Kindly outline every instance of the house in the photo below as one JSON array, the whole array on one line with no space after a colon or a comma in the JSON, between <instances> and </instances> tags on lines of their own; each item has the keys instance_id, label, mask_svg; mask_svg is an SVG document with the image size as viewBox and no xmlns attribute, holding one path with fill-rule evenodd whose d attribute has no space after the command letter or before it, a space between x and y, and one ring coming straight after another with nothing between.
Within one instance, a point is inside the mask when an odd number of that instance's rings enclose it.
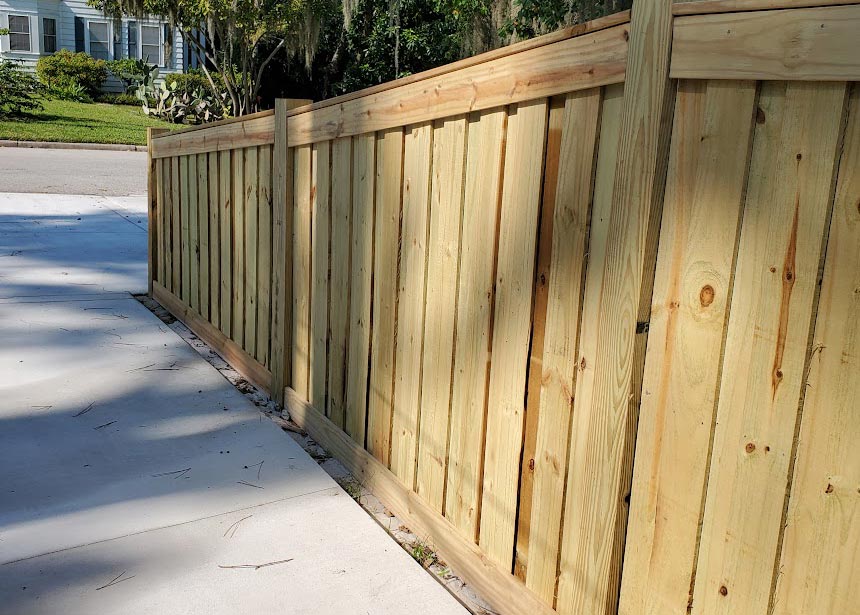
<instances>
[{"instance_id":1,"label":"house","mask_svg":"<svg viewBox=\"0 0 860 615\"><path fill-rule=\"evenodd\" d=\"M132 18L113 19L107 17L100 11L87 5L86 0L0 0L0 30L8 29L8 34L0 35L0 59L20 60L26 69L33 70L39 57L63 49L86 52L97 59L142 58L159 65L160 74L186 71L189 54L179 29L171 27L166 21L153 18L142 19ZM105 85L106 90L121 90L119 82L112 78Z\"/></svg>"}]
</instances>

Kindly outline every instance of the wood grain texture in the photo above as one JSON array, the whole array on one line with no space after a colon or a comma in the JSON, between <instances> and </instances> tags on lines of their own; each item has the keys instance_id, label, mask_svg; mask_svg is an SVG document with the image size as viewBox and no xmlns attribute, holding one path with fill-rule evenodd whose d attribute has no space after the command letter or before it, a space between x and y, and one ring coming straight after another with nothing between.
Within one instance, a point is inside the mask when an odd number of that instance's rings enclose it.
<instances>
[{"instance_id":1,"label":"wood grain texture","mask_svg":"<svg viewBox=\"0 0 860 615\"><path fill-rule=\"evenodd\" d=\"M209 321L210 289L210 252L209 229L209 177L207 167L207 154L197 156L196 180L198 184L198 227L199 299L199 313L205 320Z\"/></svg>"},{"instance_id":2,"label":"wood grain texture","mask_svg":"<svg viewBox=\"0 0 860 615\"><path fill-rule=\"evenodd\" d=\"M370 350L371 354L370 373L367 408L367 450L387 466L390 453L391 423L393 402L395 336L396 332L396 311L400 221L402 193L402 177L403 129L395 129L378 135L376 146L376 169L373 268L373 309Z\"/></svg>"},{"instance_id":3,"label":"wood grain texture","mask_svg":"<svg viewBox=\"0 0 860 615\"><path fill-rule=\"evenodd\" d=\"M472 114L469 118L460 261L460 279L457 301L457 335L454 359L447 481L445 503L445 516L468 540L478 541L478 522L480 509L484 435L490 358L492 312L494 301L496 243L507 113L504 109Z\"/></svg>"},{"instance_id":4,"label":"wood grain texture","mask_svg":"<svg viewBox=\"0 0 860 615\"><path fill-rule=\"evenodd\" d=\"M244 176L245 158L243 149L235 149L230 152L231 156L232 182L232 238L233 244L232 259L232 291L231 310L232 316L231 339L244 349L245 287L245 281L247 273L245 248L246 238L245 217L246 200Z\"/></svg>"},{"instance_id":5,"label":"wood grain texture","mask_svg":"<svg viewBox=\"0 0 860 615\"><path fill-rule=\"evenodd\" d=\"M398 331L395 354L395 402L392 420L392 433L390 469L410 490L415 484L419 408L421 401L421 366L424 336L425 294L429 224L429 199L433 129L432 124L422 124L407 131L404 140L403 205L397 315Z\"/></svg>"},{"instance_id":6,"label":"wood grain texture","mask_svg":"<svg viewBox=\"0 0 860 615\"><path fill-rule=\"evenodd\" d=\"M739 221L742 211L756 99L756 82L686 81L678 85L663 218L650 322L649 343L645 369L619 613L629 615L685 612L689 603L713 419L720 377L722 344L729 303Z\"/></svg>"},{"instance_id":7,"label":"wood grain texture","mask_svg":"<svg viewBox=\"0 0 860 615\"><path fill-rule=\"evenodd\" d=\"M419 419L418 460L416 491L433 508L441 513L444 506L453 355L456 327L458 272L464 179L464 167L467 123L465 117L456 117L434 124L430 201L430 228L427 253L426 311L423 340L421 406Z\"/></svg>"},{"instance_id":8,"label":"wood grain texture","mask_svg":"<svg viewBox=\"0 0 860 615\"><path fill-rule=\"evenodd\" d=\"M231 154L229 151L218 152L218 167L219 201L220 213L219 217L220 235L220 329L225 336L230 337L232 329L232 261L233 241L232 232L233 204Z\"/></svg>"},{"instance_id":9,"label":"wood grain texture","mask_svg":"<svg viewBox=\"0 0 860 615\"><path fill-rule=\"evenodd\" d=\"M333 300L329 305L330 315L328 390L326 414L335 425L344 429L348 356L350 300L350 262L352 207L352 139L346 138L332 142L331 247L331 285Z\"/></svg>"},{"instance_id":10,"label":"wood grain texture","mask_svg":"<svg viewBox=\"0 0 860 615\"><path fill-rule=\"evenodd\" d=\"M170 194L170 249L171 253L170 258L171 267L170 276L170 290L181 294L181 237L180 214L180 190L179 157L169 158L170 168L170 182L169 186Z\"/></svg>"},{"instance_id":11,"label":"wood grain texture","mask_svg":"<svg viewBox=\"0 0 860 615\"><path fill-rule=\"evenodd\" d=\"M331 454L342 461L353 476L365 487L372 492L399 518L418 535L429 537L434 550L489 601L499 615L516 615L522 613L538 615L554 615L553 611L505 570L488 559L476 545L461 536L451 523L428 506L419 496L409 489L382 464L358 445L317 410L301 399L299 395L288 389L285 393L287 407L291 417Z\"/></svg>"},{"instance_id":12,"label":"wood grain texture","mask_svg":"<svg viewBox=\"0 0 860 615\"><path fill-rule=\"evenodd\" d=\"M505 568L512 566L517 500L517 480L522 443L525 386L532 305L532 288L547 116L547 100L539 100L512 107L508 120L499 232L494 326L489 387L479 543L493 561Z\"/></svg>"},{"instance_id":13,"label":"wood grain texture","mask_svg":"<svg viewBox=\"0 0 860 615\"><path fill-rule=\"evenodd\" d=\"M257 278L258 300L257 304L256 359L266 367L270 367L270 336L272 293L272 271L273 265L272 242L272 147L262 145L259 149L258 159L259 165L259 187L258 197L259 217Z\"/></svg>"},{"instance_id":14,"label":"wood grain texture","mask_svg":"<svg viewBox=\"0 0 860 615\"><path fill-rule=\"evenodd\" d=\"M675 16L750 11L799 8L828 6L839 5L856 4L856 0L680 0L673 4L673 12Z\"/></svg>"},{"instance_id":15,"label":"wood grain texture","mask_svg":"<svg viewBox=\"0 0 860 615\"><path fill-rule=\"evenodd\" d=\"M778 571L776 592L773 601L773 612L779 615L854 613L860 603L860 498L858 494L860 483L860 414L857 410L860 397L860 306L857 293L860 288L860 172L860 92L855 83L845 134L812 349L808 358L808 377L784 539Z\"/></svg>"},{"instance_id":16,"label":"wood grain texture","mask_svg":"<svg viewBox=\"0 0 860 615\"><path fill-rule=\"evenodd\" d=\"M352 233L350 275L350 314L345 416L345 430L359 446L364 446L366 438L367 395L369 366L371 302L373 262L373 234L375 213L374 192L376 169L376 143L375 134L357 136L353 141L352 208Z\"/></svg>"},{"instance_id":17,"label":"wood grain texture","mask_svg":"<svg viewBox=\"0 0 860 615\"><path fill-rule=\"evenodd\" d=\"M327 356L330 299L329 290L329 263L331 214L330 203L330 143L323 142L314 145L312 151L311 216L311 266L310 341L309 400L314 407L326 408L327 373L328 369Z\"/></svg>"},{"instance_id":18,"label":"wood grain texture","mask_svg":"<svg viewBox=\"0 0 860 615\"><path fill-rule=\"evenodd\" d=\"M169 285L169 278L167 274L171 268L168 264L170 256L169 236L170 228L169 218L170 202L170 190L169 185L170 179L169 160L155 160L157 187L158 191L157 198L157 225L156 229L158 242L157 253L158 257L157 262L158 267L155 279L164 285ZM153 291L150 287L149 291L150 297Z\"/></svg>"},{"instance_id":19,"label":"wood grain texture","mask_svg":"<svg viewBox=\"0 0 860 615\"><path fill-rule=\"evenodd\" d=\"M244 190L245 206L244 210L245 257L244 348L249 355L256 356L256 342L258 289L259 225L258 166L259 168L258 152L256 147L244 149Z\"/></svg>"},{"instance_id":20,"label":"wood grain texture","mask_svg":"<svg viewBox=\"0 0 860 615\"><path fill-rule=\"evenodd\" d=\"M269 145L274 142L275 117L273 111L266 111L258 114L226 120L190 130L186 129L174 131L155 140L152 154L154 158L170 157L180 155L195 154L218 151L229 151L239 148Z\"/></svg>"},{"instance_id":21,"label":"wood grain texture","mask_svg":"<svg viewBox=\"0 0 860 615\"><path fill-rule=\"evenodd\" d=\"M860 55L855 52L860 27L860 5L752 12L682 17L676 18L672 48L671 78L692 78L830 81L860 80Z\"/></svg>"},{"instance_id":22,"label":"wood grain texture","mask_svg":"<svg viewBox=\"0 0 860 615\"><path fill-rule=\"evenodd\" d=\"M627 55L627 25L620 25L612 28L555 43L400 87L369 95L338 105L326 107L290 117L289 140L291 146L418 123L531 100L623 81Z\"/></svg>"},{"instance_id":23,"label":"wood grain texture","mask_svg":"<svg viewBox=\"0 0 860 615\"><path fill-rule=\"evenodd\" d=\"M691 613L763 613L767 611L782 516L799 403L804 382L804 370L825 225L831 205L832 187L842 115L833 111L844 107L845 84L817 84L792 82L764 84L759 101L763 122L757 123L727 333L699 555Z\"/></svg>"},{"instance_id":24,"label":"wood grain texture","mask_svg":"<svg viewBox=\"0 0 860 615\"><path fill-rule=\"evenodd\" d=\"M163 204L163 198L160 191L164 180L159 181L159 174L160 164L153 157L151 151L153 138L159 134L164 133L168 129L149 128L147 130L147 182L148 242L148 256L147 260L148 268L148 293L152 295L152 283L156 278L163 280L159 275L159 261L163 258L159 243L163 231L159 226L159 218Z\"/></svg>"},{"instance_id":25,"label":"wood grain texture","mask_svg":"<svg viewBox=\"0 0 860 615\"><path fill-rule=\"evenodd\" d=\"M220 267L222 246L220 235L220 213L222 208L220 199L219 184L218 153L208 153L207 157L209 217L208 223L209 227L209 271L210 275L209 320L214 327L220 330L220 297L221 275Z\"/></svg>"},{"instance_id":26,"label":"wood grain texture","mask_svg":"<svg viewBox=\"0 0 860 615\"><path fill-rule=\"evenodd\" d=\"M653 267L665 176L672 97L668 76L672 26L671 2L651 2L638 5L630 25L630 50L625 81L617 162L605 255L599 316L590 322L597 330L594 376L583 395L588 405L577 403L574 409L568 479L563 540L557 606L560 613L612 613L616 608L626 515L625 500L629 486L636 418L634 379L640 366L635 364L637 323L644 301L650 306L650 298L641 296Z\"/></svg>"},{"instance_id":27,"label":"wood grain texture","mask_svg":"<svg viewBox=\"0 0 860 615\"><path fill-rule=\"evenodd\" d=\"M284 405L284 390L291 378L292 338L292 255L294 183L294 152L288 147L286 134L289 103L286 99L275 99L275 132L272 153L272 261L270 366L272 373L272 397L278 403Z\"/></svg>"},{"instance_id":28,"label":"wood grain texture","mask_svg":"<svg viewBox=\"0 0 860 615\"><path fill-rule=\"evenodd\" d=\"M178 245L180 265L179 293L177 294L185 303L189 303L191 272L190 265L191 255L190 220L189 169L189 155L178 156L179 168L179 196L178 203L180 231Z\"/></svg>"},{"instance_id":29,"label":"wood grain texture","mask_svg":"<svg viewBox=\"0 0 860 615\"><path fill-rule=\"evenodd\" d=\"M191 309L199 312L199 287L200 267L199 258L200 254L199 239L198 187L197 174L197 164L196 155L184 157L188 160L188 194L186 199L189 233L189 294L187 300Z\"/></svg>"},{"instance_id":30,"label":"wood grain texture","mask_svg":"<svg viewBox=\"0 0 860 615\"><path fill-rule=\"evenodd\" d=\"M574 387L579 335L594 165L596 158L602 94L598 89L569 94L556 114L560 116L556 135L550 134L548 142L544 212L553 216L551 236L540 238L551 243L544 344L540 371L541 392L534 453L534 480L528 538L526 585L551 605L555 596L563 497L566 475L571 411ZM554 121L550 115L550 131Z\"/></svg>"},{"instance_id":31,"label":"wood grain texture","mask_svg":"<svg viewBox=\"0 0 860 615\"><path fill-rule=\"evenodd\" d=\"M293 266L292 309L292 387L295 391L308 397L309 393L310 373L310 313L312 264L311 260L312 220L311 216L312 146L304 146L295 149L295 163L292 259Z\"/></svg>"}]
</instances>

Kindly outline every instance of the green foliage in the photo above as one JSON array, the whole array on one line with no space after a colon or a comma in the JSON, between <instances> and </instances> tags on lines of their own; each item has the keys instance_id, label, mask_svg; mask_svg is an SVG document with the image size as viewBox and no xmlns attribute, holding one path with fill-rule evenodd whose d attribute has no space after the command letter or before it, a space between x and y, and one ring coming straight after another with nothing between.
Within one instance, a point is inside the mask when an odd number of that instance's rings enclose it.
<instances>
[{"instance_id":1,"label":"green foliage","mask_svg":"<svg viewBox=\"0 0 860 615\"><path fill-rule=\"evenodd\" d=\"M163 87L156 89L154 97L143 103L143 112L153 117L174 123L197 124L219 120L224 118L227 112L226 95L219 97L200 87L190 92L180 91L175 81L167 81Z\"/></svg>"},{"instance_id":2,"label":"green foliage","mask_svg":"<svg viewBox=\"0 0 860 615\"><path fill-rule=\"evenodd\" d=\"M73 84L77 84L84 93L90 97L97 95L107 76L107 65L105 61L95 59L83 52L75 53L64 48L54 54L42 57L38 60L36 70L40 81L52 90L67 91L76 89Z\"/></svg>"},{"instance_id":3,"label":"green foliage","mask_svg":"<svg viewBox=\"0 0 860 615\"><path fill-rule=\"evenodd\" d=\"M95 100L95 102L108 104L134 106L140 106L141 102L135 94L125 93L116 94L114 93L102 93Z\"/></svg>"},{"instance_id":4,"label":"green foliage","mask_svg":"<svg viewBox=\"0 0 860 615\"><path fill-rule=\"evenodd\" d=\"M583 22L630 8L633 0L515 0L515 13L506 20L500 29L502 36L526 39L550 32L569 25Z\"/></svg>"},{"instance_id":5,"label":"green foliage","mask_svg":"<svg viewBox=\"0 0 860 615\"><path fill-rule=\"evenodd\" d=\"M115 77L123 82L125 91L129 93L138 88L141 83L144 82L153 70L157 71L157 67L146 62L145 60L133 58L123 58L107 62L108 69Z\"/></svg>"},{"instance_id":6,"label":"green foliage","mask_svg":"<svg viewBox=\"0 0 860 615\"><path fill-rule=\"evenodd\" d=\"M48 89L48 95L53 98L67 101L85 103L89 103L93 102L93 98L77 81L70 81L70 82L52 87Z\"/></svg>"},{"instance_id":7,"label":"green foliage","mask_svg":"<svg viewBox=\"0 0 860 615\"><path fill-rule=\"evenodd\" d=\"M17 62L0 60L0 117L18 116L28 112L34 111L43 108L38 98L43 92L43 87L33 75L22 70Z\"/></svg>"},{"instance_id":8,"label":"green foliage","mask_svg":"<svg viewBox=\"0 0 860 615\"><path fill-rule=\"evenodd\" d=\"M171 73L164 76L165 83L175 83L175 90L184 93L191 93L195 90L202 89L213 94L214 92L209 80L201 70L192 68L185 73ZM223 91L223 79L216 73L212 75L217 87L218 84Z\"/></svg>"}]
</instances>

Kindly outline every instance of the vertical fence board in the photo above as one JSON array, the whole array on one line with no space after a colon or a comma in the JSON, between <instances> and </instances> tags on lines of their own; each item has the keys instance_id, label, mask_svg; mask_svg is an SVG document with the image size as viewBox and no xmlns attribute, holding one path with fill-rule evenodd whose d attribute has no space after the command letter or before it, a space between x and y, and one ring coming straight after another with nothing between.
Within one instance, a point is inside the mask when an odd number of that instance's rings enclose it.
<instances>
[{"instance_id":1,"label":"vertical fence board","mask_svg":"<svg viewBox=\"0 0 860 615\"><path fill-rule=\"evenodd\" d=\"M601 91L597 89L567 95L563 108L557 110L561 120L557 137L550 136L547 158L546 184L544 199L552 202L552 236L540 239L551 241L545 336L541 366L540 410L537 422L534 461L534 475L529 534L526 585L549 604L553 603L556 586L556 573L563 498L567 464L568 441L582 298L594 164L601 105Z\"/></svg>"},{"instance_id":2,"label":"vertical fence board","mask_svg":"<svg viewBox=\"0 0 860 615\"><path fill-rule=\"evenodd\" d=\"M387 466L390 452L391 420L394 378L394 357L396 322L396 304L400 222L403 139L403 130L399 128L380 133L377 143L376 180L376 214L374 227L373 290L370 379L367 412L367 450Z\"/></svg>"},{"instance_id":3,"label":"vertical fence board","mask_svg":"<svg viewBox=\"0 0 860 615\"><path fill-rule=\"evenodd\" d=\"M604 93L590 224L587 270L581 320L583 324L579 332L577 371L574 399L573 415L591 405L598 353L598 331L595 325L603 308L602 301L604 289L603 273L609 248L608 239L612 204L613 186L619 147L621 123L620 119L623 102L623 84L606 88ZM572 432L568 457L568 475L566 479L558 577L558 610L562 612L566 600L570 600L580 583L583 570L572 557L571 536L575 536L577 528L572 513L573 503L579 495L572 486L572 480L576 475L573 455L574 435Z\"/></svg>"},{"instance_id":4,"label":"vertical fence board","mask_svg":"<svg viewBox=\"0 0 860 615\"><path fill-rule=\"evenodd\" d=\"M688 606L715 403L718 389L723 335L731 287L738 222L742 208L756 94L756 82L690 81L679 83L653 298L636 455L636 462L622 586L620 611L626 614L684 612Z\"/></svg>"},{"instance_id":5,"label":"vertical fence board","mask_svg":"<svg viewBox=\"0 0 860 615\"><path fill-rule=\"evenodd\" d=\"M273 259L272 248L272 146L260 146L259 151L259 195L258 270L257 286L258 292L257 312L256 319L257 324L255 348L257 360L268 368L270 363L269 349L270 343L271 295L271 276Z\"/></svg>"},{"instance_id":6,"label":"vertical fence board","mask_svg":"<svg viewBox=\"0 0 860 615\"><path fill-rule=\"evenodd\" d=\"M169 244L167 236L169 232L169 210L170 206L168 186L170 181L169 168L169 159L163 158L155 160L157 177L157 196L158 200L157 211L157 234L159 258L157 262L158 266L157 280L164 288L169 288L167 272L171 269L168 264L170 256Z\"/></svg>"},{"instance_id":7,"label":"vertical fence board","mask_svg":"<svg viewBox=\"0 0 860 615\"><path fill-rule=\"evenodd\" d=\"M496 232L506 120L506 110L495 110L473 115L469 121L460 260L460 279L457 303L457 335L453 372L449 458L445 503L445 515L467 538L476 542L480 506L486 394L490 361L491 322L494 294L494 268L496 248Z\"/></svg>"},{"instance_id":8,"label":"vertical fence board","mask_svg":"<svg viewBox=\"0 0 860 615\"><path fill-rule=\"evenodd\" d=\"M219 204L220 242L221 246L220 257L220 322L221 330L227 337L231 337L232 311L232 286L233 282L232 269L232 256L233 244L232 235L233 201L231 161L231 153L227 151L222 151L218 153L219 159Z\"/></svg>"},{"instance_id":9,"label":"vertical fence board","mask_svg":"<svg viewBox=\"0 0 860 615\"><path fill-rule=\"evenodd\" d=\"M348 365L347 373L345 430L359 445L364 446L366 437L368 359L370 348L371 289L373 259L374 197L375 169L375 135L368 134L356 137L353 141L353 175L352 244L350 274L350 311Z\"/></svg>"},{"instance_id":10,"label":"vertical fence board","mask_svg":"<svg viewBox=\"0 0 860 615\"><path fill-rule=\"evenodd\" d=\"M259 248L258 230L259 218L258 181L258 151L256 147L244 148L245 160L244 178L245 196L245 231L246 235L245 246L245 287L244 348L249 355L256 356L257 305L258 299L257 275Z\"/></svg>"},{"instance_id":11,"label":"vertical fence board","mask_svg":"<svg viewBox=\"0 0 860 615\"><path fill-rule=\"evenodd\" d=\"M763 120L756 125L748 191L741 233L714 438L692 613L763 613L767 611L800 395L825 223L827 218L841 116L833 110L842 108L846 84L768 82L763 85L759 103Z\"/></svg>"},{"instance_id":12,"label":"vertical fence board","mask_svg":"<svg viewBox=\"0 0 860 615\"><path fill-rule=\"evenodd\" d=\"M171 163L171 248L172 254L171 261L172 267L170 288L174 295L180 296L182 292L181 266L182 262L182 243L180 208L180 158L176 156L169 159Z\"/></svg>"},{"instance_id":13,"label":"vertical fence board","mask_svg":"<svg viewBox=\"0 0 860 615\"><path fill-rule=\"evenodd\" d=\"M306 401L309 397L310 315L311 271L311 181L312 167L311 146L303 146L295 149L295 194L293 236L293 312L292 387Z\"/></svg>"},{"instance_id":14,"label":"vertical fence board","mask_svg":"<svg viewBox=\"0 0 860 615\"><path fill-rule=\"evenodd\" d=\"M329 264L331 212L330 207L330 141L314 144L312 152L311 217L312 270L310 316L310 342L309 400L311 404L322 412L326 412L327 355L329 307Z\"/></svg>"},{"instance_id":15,"label":"vertical fence board","mask_svg":"<svg viewBox=\"0 0 860 615\"><path fill-rule=\"evenodd\" d=\"M244 149L236 149L231 151L232 157L232 174L233 216L232 223L233 245L232 316L231 337L240 347L244 347L245 290L246 268L245 247L246 239L245 216L246 210L244 179L245 153Z\"/></svg>"},{"instance_id":16,"label":"vertical fence board","mask_svg":"<svg viewBox=\"0 0 860 615\"><path fill-rule=\"evenodd\" d=\"M434 510L443 511L445 488L452 367L456 321L456 306L463 192L465 145L467 121L463 116L435 123L433 135L433 151L431 179L430 231L427 252L426 316L424 322L421 404L419 423L418 461L416 491Z\"/></svg>"},{"instance_id":17,"label":"vertical fence board","mask_svg":"<svg viewBox=\"0 0 860 615\"><path fill-rule=\"evenodd\" d=\"M210 308L209 313L210 321L214 327L220 329L220 298L221 272L220 268L222 245L220 239L219 217L221 208L219 197L219 183L218 152L207 153L209 218L208 222L210 247L209 256L210 291L209 302Z\"/></svg>"},{"instance_id":18,"label":"vertical fence board","mask_svg":"<svg viewBox=\"0 0 860 615\"><path fill-rule=\"evenodd\" d=\"M860 256L860 173L860 90L855 83L840 168L813 344L795 466L773 612L778 615L850 613L860 604L860 567L857 562L860 551L860 445L860 413L857 408L860 397Z\"/></svg>"},{"instance_id":19,"label":"vertical fence board","mask_svg":"<svg viewBox=\"0 0 860 615\"><path fill-rule=\"evenodd\" d=\"M186 300L188 305L195 311L199 311L199 293L200 261L198 195L197 166L197 155L193 154L186 157L188 162L188 195L184 202L187 206L187 212L189 232L189 294Z\"/></svg>"},{"instance_id":20,"label":"vertical fence board","mask_svg":"<svg viewBox=\"0 0 860 615\"><path fill-rule=\"evenodd\" d=\"M397 314L398 332L396 346L395 403L392 421L391 470L409 489L413 488L415 477L418 418L420 399L422 346L424 327L426 258L429 212L430 164L433 129L431 124L427 123L412 128L404 137L403 214Z\"/></svg>"},{"instance_id":21,"label":"vertical fence board","mask_svg":"<svg viewBox=\"0 0 860 615\"><path fill-rule=\"evenodd\" d=\"M198 227L199 237L198 241L199 249L199 310L204 319L210 320L210 301L210 259L209 222L209 177L207 171L207 154L198 154L196 176L198 184Z\"/></svg>"},{"instance_id":22,"label":"vertical fence board","mask_svg":"<svg viewBox=\"0 0 860 615\"><path fill-rule=\"evenodd\" d=\"M180 193L179 203L181 232L180 250L181 258L181 291L178 295L187 306L190 302L191 268L190 202L189 179L189 156L184 155L179 157L179 163L180 183L179 187Z\"/></svg>"},{"instance_id":23,"label":"vertical fence board","mask_svg":"<svg viewBox=\"0 0 860 615\"><path fill-rule=\"evenodd\" d=\"M517 501L518 473L522 442L525 385L528 355L528 343L531 324L532 288L547 116L546 99L512 106L508 122L499 235L498 262L496 278L495 314L488 402L480 532L480 544L492 560L505 567L512 566Z\"/></svg>"},{"instance_id":24,"label":"vertical fence board","mask_svg":"<svg viewBox=\"0 0 860 615\"><path fill-rule=\"evenodd\" d=\"M669 75L672 23L671 2L646 2L637 5L629 27L629 45L616 172L614 182L599 320L590 321L598 328L596 367L590 406L576 406L573 416L568 488L576 497L567 499L564 550L565 570L573 575L560 579L557 603L560 613L610 613L616 610L627 505L639 393L635 386L640 372L645 330L637 331L640 322L647 320L650 303L648 295L652 281L665 177L673 95Z\"/></svg>"},{"instance_id":25,"label":"vertical fence board","mask_svg":"<svg viewBox=\"0 0 860 615\"><path fill-rule=\"evenodd\" d=\"M331 283L330 328L328 394L326 413L334 424L343 429L345 415L350 303L350 263L352 204L352 140L348 138L334 140L332 144L331 199Z\"/></svg>"}]
</instances>

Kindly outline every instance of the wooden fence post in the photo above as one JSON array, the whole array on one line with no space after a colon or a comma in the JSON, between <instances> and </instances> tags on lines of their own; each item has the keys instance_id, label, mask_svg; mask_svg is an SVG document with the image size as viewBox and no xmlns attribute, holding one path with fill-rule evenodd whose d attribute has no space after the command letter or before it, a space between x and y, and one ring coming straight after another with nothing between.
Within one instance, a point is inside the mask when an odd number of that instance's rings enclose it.
<instances>
[{"instance_id":1,"label":"wooden fence post","mask_svg":"<svg viewBox=\"0 0 860 615\"><path fill-rule=\"evenodd\" d=\"M272 281L271 342L271 369L272 375L270 392L272 399L284 406L284 391L291 372L292 272L293 210L293 153L288 144L287 125L287 114L291 110L313 101L302 99L276 99L273 157L273 215L272 219L273 233L272 256L273 260Z\"/></svg>"},{"instance_id":2,"label":"wooden fence post","mask_svg":"<svg viewBox=\"0 0 860 615\"><path fill-rule=\"evenodd\" d=\"M667 165L667 157L674 97L669 71L672 30L672 0L637 1L630 16L629 45L610 221L607 233L608 250L604 272L594 380L590 407L579 407L573 416L570 471L564 526L557 608L558 612L607 614L616 612L620 582L638 408L658 236Z\"/></svg>"},{"instance_id":3,"label":"wooden fence post","mask_svg":"<svg viewBox=\"0 0 860 615\"><path fill-rule=\"evenodd\" d=\"M159 189L156 170L156 162L152 155L152 138L169 130L165 128L156 128L148 127L147 132L147 150L148 154L147 173L148 242L148 293L151 298L153 294L153 283L158 266L158 260L163 257L158 254L157 217Z\"/></svg>"}]
</instances>

